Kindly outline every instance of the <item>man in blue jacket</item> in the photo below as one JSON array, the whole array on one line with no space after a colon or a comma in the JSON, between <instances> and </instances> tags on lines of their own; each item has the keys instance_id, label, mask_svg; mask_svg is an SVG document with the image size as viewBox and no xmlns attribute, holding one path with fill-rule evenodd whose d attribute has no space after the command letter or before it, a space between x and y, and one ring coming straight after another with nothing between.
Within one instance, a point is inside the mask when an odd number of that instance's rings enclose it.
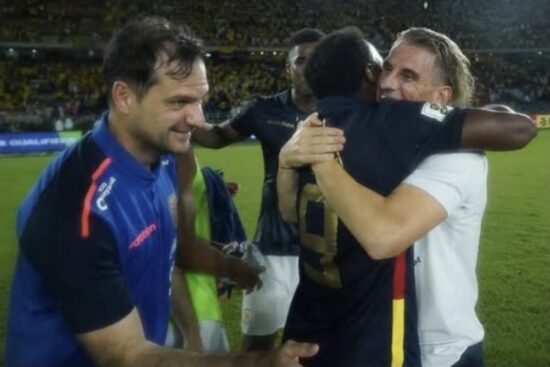
<instances>
[{"instance_id":1,"label":"man in blue jacket","mask_svg":"<svg viewBox=\"0 0 550 367\"><path fill-rule=\"evenodd\" d=\"M7 366L258 366L296 366L298 358L314 354L317 346L290 342L270 354L207 355L160 347L166 336L169 312L170 276L176 252L176 204L177 180L173 154L187 152L192 130L203 125L202 101L208 91L202 44L185 29L160 18L149 17L127 23L106 46L103 69L111 108L94 129L75 145L58 156L47 168L21 206L17 220L17 232L20 248L13 282L8 325Z\"/></svg>"}]
</instances>

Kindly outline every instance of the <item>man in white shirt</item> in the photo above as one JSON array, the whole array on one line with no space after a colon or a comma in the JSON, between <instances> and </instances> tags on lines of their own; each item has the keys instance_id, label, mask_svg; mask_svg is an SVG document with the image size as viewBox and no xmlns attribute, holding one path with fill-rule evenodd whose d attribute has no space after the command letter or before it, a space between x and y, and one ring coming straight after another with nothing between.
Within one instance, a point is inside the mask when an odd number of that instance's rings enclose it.
<instances>
[{"instance_id":1,"label":"man in white shirt","mask_svg":"<svg viewBox=\"0 0 550 367\"><path fill-rule=\"evenodd\" d=\"M487 198L487 177L488 161L482 152L464 153L440 154L428 158L403 182L425 192L439 203L443 221L422 238L415 242L415 277L419 317L418 321L420 348L424 367L460 366L479 367L483 365L481 345L484 335L484 330L475 312L478 293L476 266L482 220ZM469 62L454 42L444 35L422 28L412 28L399 35L385 61L379 80L378 97L417 101L427 101L442 105L469 106L472 97L474 81L469 69Z\"/></svg>"}]
</instances>

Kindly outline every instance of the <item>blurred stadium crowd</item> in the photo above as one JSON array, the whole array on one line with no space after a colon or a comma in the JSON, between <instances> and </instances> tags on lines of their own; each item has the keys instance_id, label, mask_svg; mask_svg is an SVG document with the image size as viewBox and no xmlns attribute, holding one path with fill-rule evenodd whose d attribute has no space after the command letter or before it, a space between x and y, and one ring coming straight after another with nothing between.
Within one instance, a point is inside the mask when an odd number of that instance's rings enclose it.
<instances>
[{"instance_id":1,"label":"blurred stadium crowd","mask_svg":"<svg viewBox=\"0 0 550 367\"><path fill-rule=\"evenodd\" d=\"M77 0L4 0L0 7L0 130L43 129L43 123L54 128L54 121L68 117L77 122L81 120L92 121L106 106L100 79L101 47L118 25L139 14L159 14L188 24L209 46L208 69L212 92L204 108L212 120L223 119L229 110L251 95L273 93L289 85L285 75L285 42L290 33L304 27L315 27L327 32L348 25L358 26L372 42L382 50L387 50L398 32L412 26L426 26L447 34L457 42L470 58L477 81L476 104L505 103L525 112L550 112L550 88L548 68L550 64L550 2L546 0L486 0L450 1L420 0L236 0L228 1L206 0L197 1L171 0L150 2L125 0L120 1L108 0L89 1Z\"/></svg>"}]
</instances>

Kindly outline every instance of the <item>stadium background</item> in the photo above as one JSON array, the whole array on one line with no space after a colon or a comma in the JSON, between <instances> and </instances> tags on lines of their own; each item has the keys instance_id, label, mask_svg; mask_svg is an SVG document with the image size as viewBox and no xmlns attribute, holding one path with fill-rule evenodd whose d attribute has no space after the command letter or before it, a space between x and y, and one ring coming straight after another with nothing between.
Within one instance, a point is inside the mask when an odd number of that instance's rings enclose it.
<instances>
[{"instance_id":1,"label":"stadium background","mask_svg":"<svg viewBox=\"0 0 550 367\"><path fill-rule=\"evenodd\" d=\"M209 52L207 62L211 92L205 108L209 121L222 121L234 106L251 95L272 93L289 85L284 72L286 40L290 33L303 27L317 27L326 32L347 25L357 25L381 50L387 50L397 32L411 26L426 26L445 33L455 40L470 58L477 81L476 104L505 103L534 116L541 128L550 127L550 0L407 1L391 0L320 0L146 1L5 0L0 3L0 152L28 150L54 150L90 127L105 105L100 69L102 48L114 28L138 14L159 14L187 24L207 43ZM550 131L541 130L533 143L522 152L490 154L489 202L482 239L479 268L480 282L479 312L487 330L486 344L487 366L534 367L550 366ZM0 156L0 226L0 366L3 366L6 308L16 247L14 224L16 208L51 155L42 156L17 154ZM237 202L248 233L252 235L259 204L261 177L263 173L259 146L251 143L228 148L223 153L198 149L202 162L223 169L228 179L239 181L243 187ZM232 347L239 348L238 313L239 296L224 303ZM46 132L62 131L63 139L54 140Z\"/></svg>"}]
</instances>

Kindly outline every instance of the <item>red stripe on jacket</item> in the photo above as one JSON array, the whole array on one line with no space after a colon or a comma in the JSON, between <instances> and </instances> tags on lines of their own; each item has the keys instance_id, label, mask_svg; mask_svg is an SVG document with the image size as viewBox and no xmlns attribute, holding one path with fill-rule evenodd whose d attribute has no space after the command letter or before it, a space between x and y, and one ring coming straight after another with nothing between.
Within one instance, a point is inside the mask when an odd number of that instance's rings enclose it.
<instances>
[{"instance_id":1,"label":"red stripe on jacket","mask_svg":"<svg viewBox=\"0 0 550 367\"><path fill-rule=\"evenodd\" d=\"M83 239L89 237L90 231L90 226L89 219L91 207L91 201L97 188L97 180L111 163L111 158L105 158L96 170L92 175L92 181L87 192L85 196L83 208L81 215L81 235Z\"/></svg>"}]
</instances>

